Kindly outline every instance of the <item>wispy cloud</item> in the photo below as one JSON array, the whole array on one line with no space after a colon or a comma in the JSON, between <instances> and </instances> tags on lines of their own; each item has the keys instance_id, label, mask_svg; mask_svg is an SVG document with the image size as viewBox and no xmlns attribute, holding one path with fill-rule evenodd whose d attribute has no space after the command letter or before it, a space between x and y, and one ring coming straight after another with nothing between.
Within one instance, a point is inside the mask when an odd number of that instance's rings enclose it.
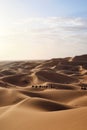
<instances>
[{"instance_id":1,"label":"wispy cloud","mask_svg":"<svg viewBox=\"0 0 87 130\"><path fill-rule=\"evenodd\" d=\"M24 56L24 52L25 53L25 57L28 56L28 52L30 56L31 54L31 58L33 58L36 56L38 59L41 58L64 56L72 55L76 54L85 53L87 52L87 29L87 19L78 17L77 18L73 17L74 18L58 17L39 17L35 18L30 18L17 21L9 21L11 22L5 25L7 26L2 26L0 31L0 47L2 47L1 45L2 44L4 45L3 48L6 48L6 51L9 43L9 48L6 54L7 55L10 49L11 54L13 52L17 54L20 52L19 51L21 45L20 56L20 57ZM6 45L3 44L8 43L6 47ZM30 50L34 50L34 54L32 51ZM12 43L16 45L11 45ZM45 48L45 51L42 49ZM19 55L15 56L17 57Z\"/></svg>"},{"instance_id":2,"label":"wispy cloud","mask_svg":"<svg viewBox=\"0 0 87 130\"><path fill-rule=\"evenodd\" d=\"M27 39L27 41L39 41L43 39L45 42L45 44L47 39L47 43L49 39L51 42L51 40L55 42L56 41L58 41L62 43L65 39L65 42L78 42L78 40L82 43L86 42L87 38L86 39L87 33L87 19L81 18L80 17L76 18L72 18L50 17L45 17L47 18L42 17L43 18L39 17L35 18L31 18L18 21L12 22L9 25L11 26L6 26L6 28L5 29L2 25L2 28L0 32L0 36L3 40L3 37L9 39L15 38L16 40L16 41L20 42L20 37Z\"/></svg>"},{"instance_id":3,"label":"wispy cloud","mask_svg":"<svg viewBox=\"0 0 87 130\"><path fill-rule=\"evenodd\" d=\"M13 27L12 29L11 27L11 34L12 32L16 34L17 32L17 34L20 33L29 33L29 36L31 32L32 35L43 35L41 34L48 36L48 35L50 36L54 35L52 36L56 35L54 36L58 35L56 36L60 35L58 36L62 35L60 36L72 36L74 34L78 35L79 33L82 34L86 33L87 29L87 19L81 18L68 18L54 17L40 18L36 17L38 18L31 18L23 20L17 21L19 22L14 22Z\"/></svg>"}]
</instances>

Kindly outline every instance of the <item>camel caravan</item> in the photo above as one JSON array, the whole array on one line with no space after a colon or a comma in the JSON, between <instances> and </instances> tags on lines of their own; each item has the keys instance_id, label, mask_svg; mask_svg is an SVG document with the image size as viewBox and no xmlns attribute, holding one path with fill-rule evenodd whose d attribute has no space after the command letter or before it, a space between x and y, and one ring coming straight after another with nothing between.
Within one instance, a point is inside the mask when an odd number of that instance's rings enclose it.
<instances>
[{"instance_id":1,"label":"camel caravan","mask_svg":"<svg viewBox=\"0 0 87 130\"><path fill-rule=\"evenodd\" d=\"M87 87L81 87L82 90L87 90Z\"/></svg>"},{"instance_id":2,"label":"camel caravan","mask_svg":"<svg viewBox=\"0 0 87 130\"><path fill-rule=\"evenodd\" d=\"M81 90L87 90L87 84L83 84L85 83L81 84Z\"/></svg>"},{"instance_id":3,"label":"camel caravan","mask_svg":"<svg viewBox=\"0 0 87 130\"><path fill-rule=\"evenodd\" d=\"M32 85L32 88L39 89L52 89L52 88L56 89L58 88L54 87L51 83L48 87L48 85ZM87 90L87 84L82 83L81 86L81 90Z\"/></svg>"},{"instance_id":4,"label":"camel caravan","mask_svg":"<svg viewBox=\"0 0 87 130\"><path fill-rule=\"evenodd\" d=\"M45 85L32 85L32 88L39 88L44 89L51 88L55 88L51 85L49 86Z\"/></svg>"}]
</instances>

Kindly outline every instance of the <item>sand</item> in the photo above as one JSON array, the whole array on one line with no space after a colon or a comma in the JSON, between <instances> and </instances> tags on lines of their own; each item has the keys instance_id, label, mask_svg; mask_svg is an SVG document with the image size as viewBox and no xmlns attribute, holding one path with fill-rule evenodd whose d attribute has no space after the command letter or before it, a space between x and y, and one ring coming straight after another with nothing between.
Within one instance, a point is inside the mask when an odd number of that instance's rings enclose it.
<instances>
[{"instance_id":1,"label":"sand","mask_svg":"<svg viewBox=\"0 0 87 130\"><path fill-rule=\"evenodd\" d=\"M81 55L81 56L62 58L38 61L13 61L0 62L0 130L87 130L87 89L86 91L87 83L87 55Z\"/></svg>"}]
</instances>

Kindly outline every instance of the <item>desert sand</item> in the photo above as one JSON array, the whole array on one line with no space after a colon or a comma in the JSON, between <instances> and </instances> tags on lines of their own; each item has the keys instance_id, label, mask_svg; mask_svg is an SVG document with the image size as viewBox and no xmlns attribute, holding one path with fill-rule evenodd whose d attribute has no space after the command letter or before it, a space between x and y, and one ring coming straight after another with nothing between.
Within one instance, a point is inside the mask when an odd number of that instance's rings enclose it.
<instances>
[{"instance_id":1,"label":"desert sand","mask_svg":"<svg viewBox=\"0 0 87 130\"><path fill-rule=\"evenodd\" d=\"M87 83L87 55L83 55L79 56L63 58L59 58L47 60L29 61L6 61L0 62L0 130L87 130L87 89L86 91Z\"/></svg>"}]
</instances>

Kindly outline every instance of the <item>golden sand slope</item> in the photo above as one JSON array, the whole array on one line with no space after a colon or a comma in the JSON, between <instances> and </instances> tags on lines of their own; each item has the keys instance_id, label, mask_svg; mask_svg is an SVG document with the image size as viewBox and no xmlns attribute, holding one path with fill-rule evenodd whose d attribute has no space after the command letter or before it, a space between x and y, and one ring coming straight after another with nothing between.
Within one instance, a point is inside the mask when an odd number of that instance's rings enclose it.
<instances>
[{"instance_id":1,"label":"golden sand slope","mask_svg":"<svg viewBox=\"0 0 87 130\"><path fill-rule=\"evenodd\" d=\"M80 89L85 87L87 87L87 55L83 55L81 56L77 56L73 58L70 57L66 58L53 59L44 61L31 61L9 62L1 62L0 65L0 130L87 130L87 90Z\"/></svg>"}]
</instances>

